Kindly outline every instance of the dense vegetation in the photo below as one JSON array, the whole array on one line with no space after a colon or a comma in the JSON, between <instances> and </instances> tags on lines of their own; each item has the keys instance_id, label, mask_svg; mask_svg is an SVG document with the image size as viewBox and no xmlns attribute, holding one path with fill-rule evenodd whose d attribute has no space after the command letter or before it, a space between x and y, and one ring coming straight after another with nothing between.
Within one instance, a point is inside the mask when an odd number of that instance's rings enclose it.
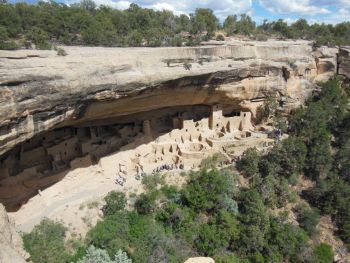
<instances>
[{"instance_id":1,"label":"dense vegetation","mask_svg":"<svg viewBox=\"0 0 350 263\"><path fill-rule=\"evenodd\" d=\"M107 194L103 220L90 230L85 239L70 246L64 243L65 229L60 224L45 220L30 233L24 235L24 245L31 255L34 263L49 262L90 262L87 258L98 257L103 258L99 262L153 262L182 262L190 256L212 256L218 263L245 262L292 262L329 263L333 262L333 252L329 244L308 242L317 235L316 226L321 215L330 215L339 230L338 235L346 244L350 244L350 181L349 177L350 157L350 115L347 109L348 98L345 87L338 78L321 85L322 89L303 107L295 111L288 120L289 138L275 145L267 154L263 155L255 149L248 149L237 164L240 173L249 180L249 187L237 187L237 177L231 168L217 170L215 157L204 161L201 171L186 173L186 184L181 188L166 185L162 175L150 175L144 178L146 192L130 199L135 209L130 211L125 209L126 199L123 193L115 192ZM298 195L292 186L297 185L302 174L315 182L315 186ZM299 226L290 222L287 209L277 213L273 211L293 203ZM117 261L112 260L118 255L124 259Z\"/></svg>"},{"instance_id":2,"label":"dense vegetation","mask_svg":"<svg viewBox=\"0 0 350 263\"><path fill-rule=\"evenodd\" d=\"M167 46L198 45L200 41L209 39L214 36L216 31L220 30L229 36L237 34L250 36L259 40L266 40L267 36L271 36L283 38L298 38L315 40L317 45L326 44L330 45L350 43L350 23L346 22L335 25L317 24L309 25L306 20L301 19L290 25L282 20L271 22L266 21L258 27L250 16L244 14L240 16L231 15L226 18L223 24L220 24L218 19L210 9L197 9L194 14L176 16L170 11L156 11L139 7L135 4L131 4L129 8L123 11L104 6L98 6L91 0L82 0L80 3L68 6L63 3L57 3L53 1L40 1L34 5L19 2L15 4L10 4L3 0L0 4L0 49L32 48L34 44L37 49L50 49L52 43L72 45L131 46ZM223 34L218 34L215 39L224 40ZM184 33L189 31L190 35Z\"/></svg>"}]
</instances>

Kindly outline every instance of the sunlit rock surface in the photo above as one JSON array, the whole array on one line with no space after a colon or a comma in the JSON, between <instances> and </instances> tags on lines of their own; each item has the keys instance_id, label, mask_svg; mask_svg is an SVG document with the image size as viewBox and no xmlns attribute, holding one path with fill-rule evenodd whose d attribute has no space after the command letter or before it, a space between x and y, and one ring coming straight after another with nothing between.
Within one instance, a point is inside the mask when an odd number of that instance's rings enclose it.
<instances>
[{"instance_id":1,"label":"sunlit rock surface","mask_svg":"<svg viewBox=\"0 0 350 263\"><path fill-rule=\"evenodd\" d=\"M234 104L249 108L249 102L263 98L270 92L274 90L284 96L287 102L295 105L300 104L312 89L315 80L327 78L336 72L336 57L333 49L323 48L314 52L310 42L303 41L269 41L267 42L231 42L221 46L210 46L178 48L111 48L89 47L65 47L68 56L58 56L55 51L22 50L16 51L0 51L0 154L4 153L15 146L39 133L56 127L109 118L133 113L174 106L202 104ZM184 62L192 65L190 70L185 69Z\"/></svg>"}]
</instances>

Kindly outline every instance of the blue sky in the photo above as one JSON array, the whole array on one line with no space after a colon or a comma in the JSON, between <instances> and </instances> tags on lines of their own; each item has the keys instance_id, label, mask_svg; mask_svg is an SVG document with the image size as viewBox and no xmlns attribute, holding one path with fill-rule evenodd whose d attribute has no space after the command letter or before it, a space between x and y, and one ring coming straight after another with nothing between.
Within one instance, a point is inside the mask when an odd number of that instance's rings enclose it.
<instances>
[{"instance_id":1,"label":"blue sky","mask_svg":"<svg viewBox=\"0 0 350 263\"><path fill-rule=\"evenodd\" d=\"M111 6L115 8L122 9L128 8L131 2L135 3L141 6L158 10L166 9L172 11L177 14L183 13L188 14L194 11L196 7L210 8L214 10L215 14L222 20L229 14L237 14L246 13L252 16L259 24L265 19L272 20L283 19L290 23L300 18L306 18L310 23L319 22L332 23L332 24L350 20L350 0L196 0L198 1L190 0L95 0L96 3ZM63 2L69 4L80 0L55 0L59 2ZM22 1L24 0L10 0L11 2ZM25 0L32 3L37 0Z\"/></svg>"}]
</instances>

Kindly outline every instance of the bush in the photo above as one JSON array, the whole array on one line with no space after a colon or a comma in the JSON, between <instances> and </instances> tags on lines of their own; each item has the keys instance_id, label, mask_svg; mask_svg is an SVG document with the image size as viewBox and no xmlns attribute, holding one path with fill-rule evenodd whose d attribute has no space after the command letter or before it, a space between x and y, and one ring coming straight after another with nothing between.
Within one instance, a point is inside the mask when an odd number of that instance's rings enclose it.
<instances>
[{"instance_id":1,"label":"bush","mask_svg":"<svg viewBox=\"0 0 350 263\"><path fill-rule=\"evenodd\" d=\"M192 172L190 175L190 179L188 183L182 192L184 201L188 206L197 211L204 210L206 211L217 210L221 208L218 204L223 203L224 199L229 198L233 198L235 193L237 189L235 185L235 181L233 176L230 172L226 171L220 171L216 169L208 170L203 169L198 172Z\"/></svg>"},{"instance_id":2,"label":"bush","mask_svg":"<svg viewBox=\"0 0 350 263\"><path fill-rule=\"evenodd\" d=\"M96 248L92 245L87 249L86 254L83 258L77 261L77 263L132 263L132 260L128 258L126 253L121 250L117 250L119 251L115 254L114 260L111 260L106 250Z\"/></svg>"},{"instance_id":3,"label":"bush","mask_svg":"<svg viewBox=\"0 0 350 263\"><path fill-rule=\"evenodd\" d=\"M81 259L76 262L79 263L112 263L108 254L107 251L102 249L96 248L92 245L86 250L86 255Z\"/></svg>"},{"instance_id":4,"label":"bush","mask_svg":"<svg viewBox=\"0 0 350 263\"><path fill-rule=\"evenodd\" d=\"M43 219L39 225L35 226L33 230L29 233L23 235L24 246L26 250L30 253L32 261L36 263L63 263L69 261L70 256L67 252L64 245L65 234L66 230L64 226L60 223L52 221L48 219Z\"/></svg>"},{"instance_id":5,"label":"bush","mask_svg":"<svg viewBox=\"0 0 350 263\"><path fill-rule=\"evenodd\" d=\"M158 173L150 175L148 175L144 177L143 176L142 183L147 191L152 191L156 189L157 189L157 187L165 184L165 179L164 175L162 175Z\"/></svg>"},{"instance_id":6,"label":"bush","mask_svg":"<svg viewBox=\"0 0 350 263\"><path fill-rule=\"evenodd\" d=\"M57 55L60 56L67 56L68 55L66 51L62 48L58 48L57 51Z\"/></svg>"},{"instance_id":7,"label":"bush","mask_svg":"<svg viewBox=\"0 0 350 263\"><path fill-rule=\"evenodd\" d=\"M251 177L257 175L259 172L259 163L261 158L260 154L256 148L250 148L244 152L241 158L237 163L236 165L238 170L246 177Z\"/></svg>"},{"instance_id":8,"label":"bush","mask_svg":"<svg viewBox=\"0 0 350 263\"><path fill-rule=\"evenodd\" d=\"M112 215L124 209L127 203L127 200L125 194L122 192L112 191L111 193L110 191L104 199L106 203L102 209L103 212L105 216Z\"/></svg>"},{"instance_id":9,"label":"bush","mask_svg":"<svg viewBox=\"0 0 350 263\"><path fill-rule=\"evenodd\" d=\"M332 263L334 260L334 256L332 248L330 245L323 243L322 243L316 247L314 251L316 262L321 263Z\"/></svg>"},{"instance_id":10,"label":"bush","mask_svg":"<svg viewBox=\"0 0 350 263\"><path fill-rule=\"evenodd\" d=\"M152 192L147 194L143 193L139 196L135 203L135 208L139 214L148 214L153 213L156 207L156 203L155 202L158 195L158 192L154 191Z\"/></svg>"},{"instance_id":11,"label":"bush","mask_svg":"<svg viewBox=\"0 0 350 263\"><path fill-rule=\"evenodd\" d=\"M218 34L216 37L216 41L225 41L225 37L221 34Z\"/></svg>"},{"instance_id":12,"label":"bush","mask_svg":"<svg viewBox=\"0 0 350 263\"><path fill-rule=\"evenodd\" d=\"M192 66L192 64L188 63L184 63L184 68L187 70L191 70Z\"/></svg>"},{"instance_id":13,"label":"bush","mask_svg":"<svg viewBox=\"0 0 350 263\"><path fill-rule=\"evenodd\" d=\"M111 256L120 249L126 250L128 247L129 228L130 230L129 217L128 212L122 211L110 216L106 216L103 220L98 222L87 234L86 239L87 244L106 249Z\"/></svg>"},{"instance_id":14,"label":"bush","mask_svg":"<svg viewBox=\"0 0 350 263\"><path fill-rule=\"evenodd\" d=\"M302 227L309 235L313 235L315 233L316 229L316 225L318 224L320 217L320 215L317 209L304 207L302 207L298 209L298 220L300 227Z\"/></svg>"},{"instance_id":15,"label":"bush","mask_svg":"<svg viewBox=\"0 0 350 263\"><path fill-rule=\"evenodd\" d=\"M290 138L284 140L279 144L272 149L262 160L260 164L260 170L263 176L273 175L274 176L279 176L287 178L291 182L295 183L295 179L301 174L305 163L307 151L306 145L301 138L293 136L288 137Z\"/></svg>"},{"instance_id":16,"label":"bush","mask_svg":"<svg viewBox=\"0 0 350 263\"><path fill-rule=\"evenodd\" d=\"M224 250L228 247L229 243L229 239L226 234L224 236L224 232L219 229L214 225L205 225L205 224L200 227L198 236L195 241L195 245L200 255L211 256L217 254L220 250Z\"/></svg>"},{"instance_id":17,"label":"bush","mask_svg":"<svg viewBox=\"0 0 350 263\"><path fill-rule=\"evenodd\" d=\"M132 263L132 260L128 258L127 254L121 250L117 250L119 251L116 253L114 262L117 263Z\"/></svg>"},{"instance_id":18,"label":"bush","mask_svg":"<svg viewBox=\"0 0 350 263\"><path fill-rule=\"evenodd\" d=\"M37 49L42 49L44 50L51 49L51 45L48 43L49 37L47 33L43 29L35 27L34 27L27 33L26 37L27 39L32 41L36 46Z\"/></svg>"}]
</instances>

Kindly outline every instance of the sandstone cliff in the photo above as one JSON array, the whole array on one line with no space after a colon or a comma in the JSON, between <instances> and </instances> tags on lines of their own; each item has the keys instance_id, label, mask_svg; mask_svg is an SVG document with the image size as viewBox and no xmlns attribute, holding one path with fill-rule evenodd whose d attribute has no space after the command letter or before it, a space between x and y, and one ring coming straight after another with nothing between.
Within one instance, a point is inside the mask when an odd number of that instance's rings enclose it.
<instances>
[{"instance_id":1,"label":"sandstone cliff","mask_svg":"<svg viewBox=\"0 0 350 263\"><path fill-rule=\"evenodd\" d=\"M59 126L73 125L139 112L175 106L202 104L208 105L216 103L236 105L237 108L245 108L255 111L250 103L262 99L272 91L278 92L287 104L300 104L312 89L314 82L327 78L336 72L336 57L337 49L322 48L314 52L310 43L305 41L293 41L285 42L269 41L267 42L233 42L223 46L211 46L180 48L116 48L64 47L69 55L61 58L53 51L34 51L30 50L10 51L0 51L0 155L37 134ZM191 63L192 67L189 71L184 68L184 63Z\"/></svg>"},{"instance_id":2,"label":"sandstone cliff","mask_svg":"<svg viewBox=\"0 0 350 263\"><path fill-rule=\"evenodd\" d=\"M4 207L0 203L0 263L19 263L26 262L29 258L29 254L23 250L22 243L22 239L16 231L13 223L8 217Z\"/></svg>"},{"instance_id":3,"label":"sandstone cliff","mask_svg":"<svg viewBox=\"0 0 350 263\"><path fill-rule=\"evenodd\" d=\"M344 47L340 48L338 56L338 64L339 62L338 70L338 74L340 74L346 76L349 80L350 78L350 47Z\"/></svg>"}]
</instances>

